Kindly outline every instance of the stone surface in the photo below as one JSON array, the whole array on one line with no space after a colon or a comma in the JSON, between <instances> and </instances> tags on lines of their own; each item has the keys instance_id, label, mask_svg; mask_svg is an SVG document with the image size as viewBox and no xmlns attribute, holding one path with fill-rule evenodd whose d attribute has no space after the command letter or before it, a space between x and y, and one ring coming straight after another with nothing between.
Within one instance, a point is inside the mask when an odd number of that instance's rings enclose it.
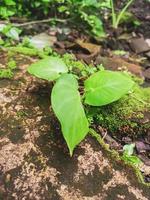
<instances>
[{"instance_id":1,"label":"stone surface","mask_svg":"<svg viewBox=\"0 0 150 200\"><path fill-rule=\"evenodd\" d=\"M20 62L19 69L13 80L0 80L0 199L5 200L92 200L148 200L150 193L149 188L139 183L132 170L122 164L111 159L103 150L97 141L89 135L77 148L72 158L69 156L67 147L61 134L59 125L52 112L50 106L49 92L51 87L44 82L37 83L37 79L34 79L26 73L26 65Z\"/></svg>"},{"instance_id":2,"label":"stone surface","mask_svg":"<svg viewBox=\"0 0 150 200\"><path fill-rule=\"evenodd\" d=\"M139 65L132 63L130 63L125 60L121 58L115 57L110 58L108 57L97 57L96 62L96 64L103 64L103 67L104 65L106 69L111 70L127 70L132 73L140 77L144 77L142 75L142 69Z\"/></svg>"},{"instance_id":3,"label":"stone surface","mask_svg":"<svg viewBox=\"0 0 150 200\"><path fill-rule=\"evenodd\" d=\"M150 58L150 51L146 53L146 55L149 59Z\"/></svg>"},{"instance_id":4,"label":"stone surface","mask_svg":"<svg viewBox=\"0 0 150 200\"><path fill-rule=\"evenodd\" d=\"M135 51L137 53L142 53L150 50L150 46L148 44L144 39L145 38L134 38L136 39L133 39L130 41L130 45L134 52Z\"/></svg>"},{"instance_id":5,"label":"stone surface","mask_svg":"<svg viewBox=\"0 0 150 200\"><path fill-rule=\"evenodd\" d=\"M34 47L39 49L43 49L43 48L48 46L49 47L53 46L53 45L56 41L57 40L55 36L51 36L45 33L40 33L40 34L33 36L30 40L31 43Z\"/></svg>"},{"instance_id":6,"label":"stone surface","mask_svg":"<svg viewBox=\"0 0 150 200\"><path fill-rule=\"evenodd\" d=\"M150 81L150 68L149 68L143 72L143 74L146 80Z\"/></svg>"},{"instance_id":7,"label":"stone surface","mask_svg":"<svg viewBox=\"0 0 150 200\"><path fill-rule=\"evenodd\" d=\"M150 39L146 39L145 41L148 45L150 48Z\"/></svg>"}]
</instances>

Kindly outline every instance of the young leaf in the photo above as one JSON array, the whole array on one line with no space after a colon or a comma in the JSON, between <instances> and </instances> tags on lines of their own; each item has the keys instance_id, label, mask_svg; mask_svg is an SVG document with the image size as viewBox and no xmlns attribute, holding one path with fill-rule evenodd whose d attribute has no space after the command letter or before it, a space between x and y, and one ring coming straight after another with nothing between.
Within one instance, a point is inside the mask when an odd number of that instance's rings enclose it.
<instances>
[{"instance_id":1,"label":"young leaf","mask_svg":"<svg viewBox=\"0 0 150 200\"><path fill-rule=\"evenodd\" d=\"M33 75L39 78L44 79L50 81L52 81L56 79L60 76L61 73L65 73L68 72L68 69L64 62L63 63L62 59L55 57L48 57L43 59L39 61L38 61L30 66L28 68L28 72Z\"/></svg>"},{"instance_id":2,"label":"young leaf","mask_svg":"<svg viewBox=\"0 0 150 200\"><path fill-rule=\"evenodd\" d=\"M97 72L90 77L85 81L85 103L95 106L101 106L106 105L115 101L119 99L128 92L132 89L134 83L131 79L131 78L124 74L120 72L116 72L105 70L103 71L101 71Z\"/></svg>"},{"instance_id":3,"label":"young leaf","mask_svg":"<svg viewBox=\"0 0 150 200\"><path fill-rule=\"evenodd\" d=\"M79 92L78 91L78 85L77 81L73 75L71 74L64 74L58 79L52 90L51 100L52 104L52 107L55 113L61 124L61 127L62 131L70 152L71 157L72 156L75 146L79 144L84 138L87 134L89 130L88 123L81 101Z\"/></svg>"},{"instance_id":4,"label":"young leaf","mask_svg":"<svg viewBox=\"0 0 150 200\"><path fill-rule=\"evenodd\" d=\"M132 164L137 165L141 164L143 162L135 155L133 155L134 150L135 146L134 142L133 144L128 144L124 145L123 149L124 151L122 158L123 160Z\"/></svg>"},{"instance_id":5,"label":"young leaf","mask_svg":"<svg viewBox=\"0 0 150 200\"><path fill-rule=\"evenodd\" d=\"M136 165L142 164L142 161L136 156L131 156L124 154L122 157L123 160L129 163Z\"/></svg>"},{"instance_id":6,"label":"young leaf","mask_svg":"<svg viewBox=\"0 0 150 200\"><path fill-rule=\"evenodd\" d=\"M134 142L133 144L128 144L124 145L123 149L125 154L128 154L126 155L131 156L133 154L135 146Z\"/></svg>"}]
</instances>

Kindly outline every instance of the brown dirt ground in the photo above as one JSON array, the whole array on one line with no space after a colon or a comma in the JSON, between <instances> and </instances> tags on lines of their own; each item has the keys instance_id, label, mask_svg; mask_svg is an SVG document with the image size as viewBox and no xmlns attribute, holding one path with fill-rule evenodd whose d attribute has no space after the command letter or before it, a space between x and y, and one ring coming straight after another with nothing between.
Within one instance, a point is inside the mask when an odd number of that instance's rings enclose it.
<instances>
[{"instance_id":1,"label":"brown dirt ground","mask_svg":"<svg viewBox=\"0 0 150 200\"><path fill-rule=\"evenodd\" d=\"M61 200L110 200L148 200L150 193L149 188L139 183L132 170L117 162L112 160L103 150L97 141L89 135L77 148L72 158L69 157L67 148L61 135L59 126L50 107L50 98L49 94L51 86L42 81L33 78L25 72L27 65L20 60L15 76L13 80L0 80L0 200ZM25 63L32 62L26 58Z\"/></svg>"}]
</instances>

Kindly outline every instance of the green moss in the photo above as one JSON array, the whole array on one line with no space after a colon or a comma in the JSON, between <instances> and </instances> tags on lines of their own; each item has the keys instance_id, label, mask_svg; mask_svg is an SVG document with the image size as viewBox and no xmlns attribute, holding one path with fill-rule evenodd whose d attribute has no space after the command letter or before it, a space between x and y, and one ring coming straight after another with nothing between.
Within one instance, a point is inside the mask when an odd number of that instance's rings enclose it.
<instances>
[{"instance_id":1,"label":"green moss","mask_svg":"<svg viewBox=\"0 0 150 200\"><path fill-rule=\"evenodd\" d=\"M40 58L44 58L50 55L55 55L53 56L58 55L54 52L53 52L51 48L47 48L43 50L41 50L34 48L26 47L19 45L15 47L9 47L4 49L6 52L7 50L9 55L10 54L14 55L19 53L20 54L26 55L28 56L32 56L30 57L35 56Z\"/></svg>"},{"instance_id":2,"label":"green moss","mask_svg":"<svg viewBox=\"0 0 150 200\"><path fill-rule=\"evenodd\" d=\"M68 53L64 54L62 58L66 65L67 65L68 69L73 70L71 69L76 68L82 71L83 70L85 69L86 65L80 61L77 61L74 55L73 54L69 54Z\"/></svg>"},{"instance_id":3,"label":"green moss","mask_svg":"<svg viewBox=\"0 0 150 200\"><path fill-rule=\"evenodd\" d=\"M136 85L133 92L125 96L118 101L106 106L99 107L90 107L87 109L89 120L90 120L95 123L102 126L102 127L107 128L110 132L114 133L119 131L121 132L123 127L126 127L125 132L128 132L128 127L130 133L133 133L135 129L138 129L138 133L142 132L143 128L148 128L149 126L148 124L142 125L142 127L139 126L138 120L140 120L145 117L144 116L144 112L148 111L150 107L150 89L148 88L142 88L136 84Z\"/></svg>"},{"instance_id":4,"label":"green moss","mask_svg":"<svg viewBox=\"0 0 150 200\"><path fill-rule=\"evenodd\" d=\"M67 53L63 55L62 58L65 63L70 71L73 73L76 73L74 74L79 75L81 81L82 80L83 80L88 77L92 74L97 71L97 68L92 65L93 64L88 65L83 61L77 60L75 56L72 54Z\"/></svg>"},{"instance_id":5,"label":"green moss","mask_svg":"<svg viewBox=\"0 0 150 200\"><path fill-rule=\"evenodd\" d=\"M11 78L14 76L14 69L16 69L16 63L9 54L8 58L8 62L6 68L2 69L0 69L0 77L1 79L4 78L10 79Z\"/></svg>"},{"instance_id":6,"label":"green moss","mask_svg":"<svg viewBox=\"0 0 150 200\"><path fill-rule=\"evenodd\" d=\"M95 130L91 129L90 129L89 133L96 139L105 151L109 154L111 158L115 159L117 161L123 161L124 164L127 165L132 168L137 177L139 182L149 187L150 187L150 183L146 183L142 174L138 165L134 165L132 162L126 161L124 160L122 156L120 156L118 152L114 150L112 150L110 149L108 144L106 144L102 138Z\"/></svg>"},{"instance_id":7,"label":"green moss","mask_svg":"<svg viewBox=\"0 0 150 200\"><path fill-rule=\"evenodd\" d=\"M12 70L8 69L0 69L0 78L8 78L8 79L13 77L14 74L13 74Z\"/></svg>"},{"instance_id":8,"label":"green moss","mask_svg":"<svg viewBox=\"0 0 150 200\"><path fill-rule=\"evenodd\" d=\"M6 49L11 52L23 54L31 56L37 56L39 52L38 51L37 49L34 49L26 47L22 47L18 46L19 47L10 47Z\"/></svg>"},{"instance_id":9,"label":"green moss","mask_svg":"<svg viewBox=\"0 0 150 200\"><path fill-rule=\"evenodd\" d=\"M11 59L10 60L7 64L7 67L11 70L17 69L16 68L16 64L15 60Z\"/></svg>"}]
</instances>

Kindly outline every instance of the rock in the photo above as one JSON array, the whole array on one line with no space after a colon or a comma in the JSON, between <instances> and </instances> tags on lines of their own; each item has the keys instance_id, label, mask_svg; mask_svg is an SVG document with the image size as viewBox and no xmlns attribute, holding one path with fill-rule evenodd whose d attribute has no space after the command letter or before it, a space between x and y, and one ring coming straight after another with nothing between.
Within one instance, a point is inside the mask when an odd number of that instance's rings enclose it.
<instances>
[{"instance_id":1,"label":"rock","mask_svg":"<svg viewBox=\"0 0 150 200\"><path fill-rule=\"evenodd\" d=\"M135 144L136 146L136 150L137 148L138 153L142 153L148 151L146 150L150 151L150 145L146 144L145 143L141 141L137 141Z\"/></svg>"},{"instance_id":2,"label":"rock","mask_svg":"<svg viewBox=\"0 0 150 200\"><path fill-rule=\"evenodd\" d=\"M123 137L122 140L124 142L127 144L128 144L132 143L132 139L131 138L127 136L128 137Z\"/></svg>"},{"instance_id":3,"label":"rock","mask_svg":"<svg viewBox=\"0 0 150 200\"><path fill-rule=\"evenodd\" d=\"M65 28L57 28L57 33L56 33L58 41L64 41L68 39L70 32L71 34L71 29L69 28L63 27Z\"/></svg>"},{"instance_id":4,"label":"rock","mask_svg":"<svg viewBox=\"0 0 150 200\"><path fill-rule=\"evenodd\" d=\"M149 165L150 167L150 160L146 155L145 157L145 153L141 153L137 156L144 162L144 164L150 168ZM144 171L145 173L145 170Z\"/></svg>"},{"instance_id":5,"label":"rock","mask_svg":"<svg viewBox=\"0 0 150 200\"><path fill-rule=\"evenodd\" d=\"M143 72L143 76L144 74L145 79L149 81L150 79L150 68L149 68Z\"/></svg>"},{"instance_id":6,"label":"rock","mask_svg":"<svg viewBox=\"0 0 150 200\"><path fill-rule=\"evenodd\" d=\"M51 36L45 33L40 33L40 34L33 36L30 40L31 44L35 47L39 49L43 49L44 47L49 46L49 47L53 46L53 45L57 40L58 39L54 36Z\"/></svg>"},{"instance_id":7,"label":"rock","mask_svg":"<svg viewBox=\"0 0 150 200\"><path fill-rule=\"evenodd\" d=\"M146 53L146 55L149 59L150 58L150 51Z\"/></svg>"},{"instance_id":8,"label":"rock","mask_svg":"<svg viewBox=\"0 0 150 200\"><path fill-rule=\"evenodd\" d=\"M103 64L104 67L109 70L118 70L125 69L123 70L127 69L130 72L140 77L144 77L142 75L142 68L138 65L132 63L128 63L128 62L121 58L113 57L114 58L102 57L97 57L96 62L96 64Z\"/></svg>"},{"instance_id":9,"label":"rock","mask_svg":"<svg viewBox=\"0 0 150 200\"><path fill-rule=\"evenodd\" d=\"M135 38L137 39L133 39L130 41L130 45L133 51L137 53L141 53L146 52L150 50L150 46L148 44L144 39L145 38Z\"/></svg>"},{"instance_id":10,"label":"rock","mask_svg":"<svg viewBox=\"0 0 150 200\"><path fill-rule=\"evenodd\" d=\"M146 39L145 41L148 45L150 48L150 39Z\"/></svg>"}]
</instances>

